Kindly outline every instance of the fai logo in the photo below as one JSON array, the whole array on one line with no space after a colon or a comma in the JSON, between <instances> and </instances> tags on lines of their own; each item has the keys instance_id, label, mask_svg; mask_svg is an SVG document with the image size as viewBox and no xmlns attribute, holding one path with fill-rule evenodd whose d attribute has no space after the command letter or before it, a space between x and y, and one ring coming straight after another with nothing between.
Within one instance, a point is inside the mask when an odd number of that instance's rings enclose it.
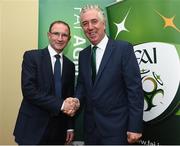
<instances>
[{"instance_id":1,"label":"fai logo","mask_svg":"<svg viewBox=\"0 0 180 146\"><path fill-rule=\"evenodd\" d=\"M160 120L168 115L173 111L178 103L179 99L176 99L176 94L178 90L179 86L180 76L180 66L179 57L175 46L167 43L155 42L150 42L148 43L141 44L134 46L134 49L137 59L140 67L141 73L142 82L144 94L144 115L143 120L146 122L150 121L154 121L156 119ZM168 111L169 113L166 112Z\"/></svg>"}]
</instances>

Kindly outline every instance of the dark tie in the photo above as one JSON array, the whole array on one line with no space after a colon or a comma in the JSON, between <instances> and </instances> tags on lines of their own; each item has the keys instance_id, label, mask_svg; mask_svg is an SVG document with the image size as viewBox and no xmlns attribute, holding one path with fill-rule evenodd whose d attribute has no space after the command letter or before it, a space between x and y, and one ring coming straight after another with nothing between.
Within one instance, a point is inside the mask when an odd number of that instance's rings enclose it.
<instances>
[{"instance_id":1,"label":"dark tie","mask_svg":"<svg viewBox=\"0 0 180 146\"><path fill-rule=\"evenodd\" d=\"M92 75L92 83L94 83L96 76L96 52L97 46L94 46L92 49L91 59L91 63Z\"/></svg>"},{"instance_id":2,"label":"dark tie","mask_svg":"<svg viewBox=\"0 0 180 146\"><path fill-rule=\"evenodd\" d=\"M56 59L54 67L54 76L55 90L55 96L60 97L61 97L61 87L62 89L61 80L61 67L60 56L61 55L57 54L55 56Z\"/></svg>"}]
</instances>

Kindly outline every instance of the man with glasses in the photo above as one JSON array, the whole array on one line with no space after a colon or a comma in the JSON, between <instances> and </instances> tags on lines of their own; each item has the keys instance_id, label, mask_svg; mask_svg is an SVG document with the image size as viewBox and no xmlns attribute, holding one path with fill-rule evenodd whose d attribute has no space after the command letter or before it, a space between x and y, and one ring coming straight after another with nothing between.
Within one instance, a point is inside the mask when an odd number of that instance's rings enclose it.
<instances>
[{"instance_id":1,"label":"man with glasses","mask_svg":"<svg viewBox=\"0 0 180 146\"><path fill-rule=\"evenodd\" d=\"M77 108L69 103L78 102L73 99L65 100L68 97L73 96L74 92L75 66L68 58L63 55L63 50L66 46L71 38L70 33L70 27L66 22L62 21L55 21L50 25L48 34L49 44L45 49L33 50L25 52L23 58L21 80L22 78L22 90L23 98L19 112L14 132L16 142L21 145L32 145L41 144L45 145L52 144L70 144L74 137L74 131L73 133L74 123L73 118L69 117L63 112L75 108Z\"/></svg>"}]
</instances>

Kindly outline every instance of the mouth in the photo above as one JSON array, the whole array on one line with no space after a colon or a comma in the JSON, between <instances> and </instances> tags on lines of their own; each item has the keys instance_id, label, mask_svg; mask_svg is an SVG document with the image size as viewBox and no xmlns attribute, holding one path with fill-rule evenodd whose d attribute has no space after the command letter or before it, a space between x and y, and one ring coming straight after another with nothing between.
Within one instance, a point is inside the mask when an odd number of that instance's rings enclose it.
<instances>
[{"instance_id":1,"label":"mouth","mask_svg":"<svg viewBox=\"0 0 180 146\"><path fill-rule=\"evenodd\" d=\"M56 42L56 45L61 46L63 46L65 44L61 42Z\"/></svg>"},{"instance_id":2,"label":"mouth","mask_svg":"<svg viewBox=\"0 0 180 146\"><path fill-rule=\"evenodd\" d=\"M96 37L96 33L95 32L92 32L88 33L89 37L93 39L94 38Z\"/></svg>"}]
</instances>

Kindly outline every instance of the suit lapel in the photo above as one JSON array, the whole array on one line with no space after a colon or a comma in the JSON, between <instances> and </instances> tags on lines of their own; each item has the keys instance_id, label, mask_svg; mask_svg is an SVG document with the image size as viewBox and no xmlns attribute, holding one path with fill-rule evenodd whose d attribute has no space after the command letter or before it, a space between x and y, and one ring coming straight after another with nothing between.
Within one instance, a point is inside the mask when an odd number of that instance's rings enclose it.
<instances>
[{"instance_id":1,"label":"suit lapel","mask_svg":"<svg viewBox=\"0 0 180 146\"><path fill-rule=\"evenodd\" d=\"M67 77L66 76L68 71L68 67L66 58L63 54L63 63L62 76L61 81L62 79L62 86L64 84L64 80L69 78Z\"/></svg>"},{"instance_id":2,"label":"suit lapel","mask_svg":"<svg viewBox=\"0 0 180 146\"><path fill-rule=\"evenodd\" d=\"M93 86L92 81L92 76L91 63L91 46L89 46L87 52L86 56L85 57L86 59L85 64L87 60L87 75L88 83L90 83L90 86Z\"/></svg>"},{"instance_id":3,"label":"suit lapel","mask_svg":"<svg viewBox=\"0 0 180 146\"><path fill-rule=\"evenodd\" d=\"M94 86L96 84L104 69L109 60L112 53L113 48L113 44L111 40L109 40L107 45L102 59L101 62L97 75L95 81Z\"/></svg>"},{"instance_id":4,"label":"suit lapel","mask_svg":"<svg viewBox=\"0 0 180 146\"><path fill-rule=\"evenodd\" d=\"M91 47L90 45L84 49L81 55L81 52L80 55L80 59L79 57L81 64L80 62L79 66L83 71L85 75L85 79L89 87L92 87L92 83L91 72Z\"/></svg>"},{"instance_id":5,"label":"suit lapel","mask_svg":"<svg viewBox=\"0 0 180 146\"><path fill-rule=\"evenodd\" d=\"M42 72L44 73L42 73L44 76L44 78L46 86L48 86L52 85L53 78L53 74L51 60L49 52L47 48L45 49L43 49L42 52Z\"/></svg>"}]
</instances>

